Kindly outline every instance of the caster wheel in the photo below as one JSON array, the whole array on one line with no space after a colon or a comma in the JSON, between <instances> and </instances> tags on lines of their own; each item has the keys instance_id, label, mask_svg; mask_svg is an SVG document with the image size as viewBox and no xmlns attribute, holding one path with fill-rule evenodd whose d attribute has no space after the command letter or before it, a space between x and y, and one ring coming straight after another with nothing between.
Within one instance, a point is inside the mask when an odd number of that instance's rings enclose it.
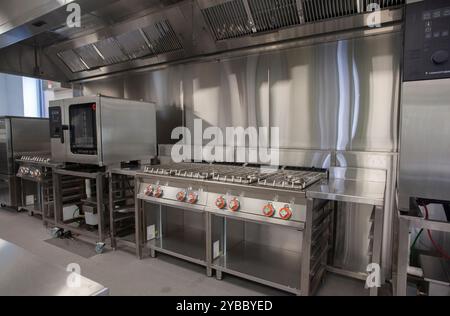
<instances>
[{"instance_id":1,"label":"caster wheel","mask_svg":"<svg viewBox=\"0 0 450 316\"><path fill-rule=\"evenodd\" d=\"M98 254L102 254L104 251L104 249L106 245L105 243L97 243L95 249L96 253Z\"/></svg>"},{"instance_id":2,"label":"caster wheel","mask_svg":"<svg viewBox=\"0 0 450 316\"><path fill-rule=\"evenodd\" d=\"M150 257L152 258L156 258L157 256L156 251L153 249L151 249L150 252Z\"/></svg>"},{"instance_id":3,"label":"caster wheel","mask_svg":"<svg viewBox=\"0 0 450 316\"><path fill-rule=\"evenodd\" d=\"M52 228L50 232L52 237L55 238L61 238L63 236L64 232L64 230L60 228L54 227L56 228Z\"/></svg>"}]
</instances>

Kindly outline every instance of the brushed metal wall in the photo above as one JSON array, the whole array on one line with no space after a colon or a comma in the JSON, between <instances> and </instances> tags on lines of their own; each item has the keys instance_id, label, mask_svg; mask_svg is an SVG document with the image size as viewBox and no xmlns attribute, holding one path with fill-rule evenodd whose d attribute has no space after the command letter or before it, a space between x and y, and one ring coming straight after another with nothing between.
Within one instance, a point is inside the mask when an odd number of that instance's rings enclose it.
<instances>
[{"instance_id":1,"label":"brushed metal wall","mask_svg":"<svg viewBox=\"0 0 450 316\"><path fill-rule=\"evenodd\" d=\"M203 127L216 126L222 128L239 126L280 127L280 148L291 150L322 150L336 152L336 166L384 169L388 171L389 179L387 192L383 255L383 263L388 279L391 271L392 241L395 177L397 168L400 79L400 65L402 49L402 33L395 32L386 34L336 41L234 58L173 66L160 70L83 83L83 95L101 93L114 96L152 101L158 105L158 132L159 144L169 144L172 128L183 123L191 129L196 118L203 119ZM340 224L341 250L337 255L336 261L341 267L364 272L368 263L367 251L369 244L367 236L369 211L362 207L342 203Z\"/></svg>"},{"instance_id":2,"label":"brushed metal wall","mask_svg":"<svg viewBox=\"0 0 450 316\"><path fill-rule=\"evenodd\" d=\"M161 115L167 112L182 115L175 109L184 110L186 127L193 128L194 119L203 119L203 127L216 126L221 128L239 126L280 127L280 148L381 152L398 152L398 112L400 77L401 33L390 33L273 52L211 62L201 62L175 66L161 70L84 83L83 95L101 93L107 95L157 102ZM168 136L172 129L165 124L159 131Z\"/></svg>"}]
</instances>

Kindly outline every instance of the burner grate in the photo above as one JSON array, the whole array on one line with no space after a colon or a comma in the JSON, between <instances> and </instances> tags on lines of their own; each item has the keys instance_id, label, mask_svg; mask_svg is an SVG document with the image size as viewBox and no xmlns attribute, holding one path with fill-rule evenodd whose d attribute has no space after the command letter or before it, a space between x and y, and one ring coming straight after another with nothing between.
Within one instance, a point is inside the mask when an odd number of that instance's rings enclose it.
<instances>
[{"instance_id":1,"label":"burner grate","mask_svg":"<svg viewBox=\"0 0 450 316\"><path fill-rule=\"evenodd\" d=\"M260 167L240 165L226 165L198 163L181 163L177 164L172 164L157 166L147 166L144 172L150 174L164 176L203 180L207 180L225 183L233 183L245 185L256 185L270 187L287 189L302 190L323 178L326 174L323 170L307 169L295 170L262 168Z\"/></svg>"}]
</instances>

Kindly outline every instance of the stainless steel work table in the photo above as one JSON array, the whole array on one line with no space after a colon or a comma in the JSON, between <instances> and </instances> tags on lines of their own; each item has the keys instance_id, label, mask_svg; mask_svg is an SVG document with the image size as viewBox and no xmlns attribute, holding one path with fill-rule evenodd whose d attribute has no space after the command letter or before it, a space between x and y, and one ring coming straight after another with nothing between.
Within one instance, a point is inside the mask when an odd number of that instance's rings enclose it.
<instances>
[{"instance_id":1,"label":"stainless steel work table","mask_svg":"<svg viewBox=\"0 0 450 316\"><path fill-rule=\"evenodd\" d=\"M127 202L130 199L127 193L128 189L133 190L133 200L135 200L135 194L134 190L135 184L135 178L137 173L142 173L145 167L141 166L132 166L130 167L114 168L108 171L109 175L108 179L109 187L109 196L110 218L110 225L111 245L113 249L117 248L118 244L122 244L127 247L136 248L135 236L135 232L134 232L123 237L118 237L118 229L115 227L120 223L132 219L135 221L135 205L128 205ZM119 209L114 206L118 203L121 203L125 205ZM131 177L133 179L130 183Z\"/></svg>"},{"instance_id":2,"label":"stainless steel work table","mask_svg":"<svg viewBox=\"0 0 450 316\"><path fill-rule=\"evenodd\" d=\"M46 226L55 224L53 209L53 201L51 197L53 193L52 172L53 168L58 168L60 164L45 160L41 161L32 159L33 157L30 159L24 158L16 159L16 163L21 167L31 167L35 168L41 172L41 176L35 177L20 172L20 168L16 176L20 180L22 188L25 188L25 183L28 182L35 185L37 203L34 205L27 205L24 189L21 190L21 206L19 209L28 211L31 216L36 214L41 216L44 225ZM44 153L43 157L47 157Z\"/></svg>"},{"instance_id":3,"label":"stainless steel work table","mask_svg":"<svg viewBox=\"0 0 450 316\"><path fill-rule=\"evenodd\" d=\"M109 289L80 275L80 283L72 287L68 286L67 281L71 273L60 267L54 266L48 263L41 261L41 259L25 250L9 242L0 239L0 296L104 296L109 295Z\"/></svg>"},{"instance_id":4,"label":"stainless steel work table","mask_svg":"<svg viewBox=\"0 0 450 316\"><path fill-rule=\"evenodd\" d=\"M370 219L373 226L373 233L371 233L372 257L371 263L377 264L381 266L382 240L383 236L384 214L384 204L386 185L386 172L382 170L375 170L344 168L332 168L330 171L330 178L315 184L307 189L306 195L308 200L312 203L316 200L322 200L360 204L373 206L373 214ZM331 265L326 268L329 272L343 275L366 281L369 274L365 273L348 271L336 268ZM370 295L374 296L378 294L378 288L370 288ZM335 211L339 209L335 205Z\"/></svg>"},{"instance_id":5,"label":"stainless steel work table","mask_svg":"<svg viewBox=\"0 0 450 316\"><path fill-rule=\"evenodd\" d=\"M96 252L100 254L104 251L106 237L108 232L106 222L107 203L107 200L104 199L104 180L106 177L106 173L101 170L93 170L54 168L52 174L53 180L55 224L58 228L64 229L72 232L78 235L87 237L89 242L94 241ZM90 231L86 229L76 227L72 224L74 220L64 221L63 214L64 201L63 197L62 176L68 176L85 180L85 179L94 180L95 182L95 194L91 197L82 197L80 202L87 202L92 205L95 205L97 209L98 219L98 227L97 231Z\"/></svg>"}]
</instances>

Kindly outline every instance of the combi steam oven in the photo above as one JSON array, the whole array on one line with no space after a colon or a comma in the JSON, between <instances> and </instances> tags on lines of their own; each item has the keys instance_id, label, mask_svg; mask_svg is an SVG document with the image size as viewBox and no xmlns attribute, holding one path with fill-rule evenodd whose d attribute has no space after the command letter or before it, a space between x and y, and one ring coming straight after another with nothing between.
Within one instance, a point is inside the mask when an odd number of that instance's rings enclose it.
<instances>
[{"instance_id":1,"label":"combi steam oven","mask_svg":"<svg viewBox=\"0 0 450 316\"><path fill-rule=\"evenodd\" d=\"M50 120L50 129L52 156L52 161L64 163L75 163L106 166L132 160L147 160L156 155L156 113L155 104L108 97L99 95L92 97L80 97L72 99L61 100L52 102L49 110Z\"/></svg>"}]
</instances>

